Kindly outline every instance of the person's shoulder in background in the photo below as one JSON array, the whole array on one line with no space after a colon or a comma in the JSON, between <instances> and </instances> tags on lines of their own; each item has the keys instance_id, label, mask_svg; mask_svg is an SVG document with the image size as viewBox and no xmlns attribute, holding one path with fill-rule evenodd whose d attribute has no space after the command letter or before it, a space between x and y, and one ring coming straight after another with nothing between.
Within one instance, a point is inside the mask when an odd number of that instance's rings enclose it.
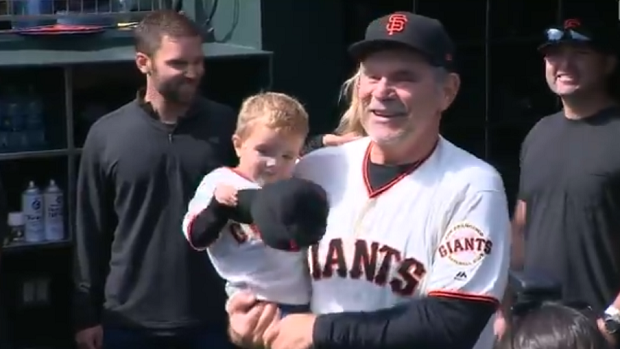
<instances>
[{"instance_id":1,"label":"person's shoulder in background","mask_svg":"<svg viewBox=\"0 0 620 349\"><path fill-rule=\"evenodd\" d=\"M303 156L308 154L309 153L322 148L326 146L325 145L323 141L323 139L325 135L323 134L319 134L317 135L311 136L307 138L305 143L302 149L301 154Z\"/></svg>"}]
</instances>

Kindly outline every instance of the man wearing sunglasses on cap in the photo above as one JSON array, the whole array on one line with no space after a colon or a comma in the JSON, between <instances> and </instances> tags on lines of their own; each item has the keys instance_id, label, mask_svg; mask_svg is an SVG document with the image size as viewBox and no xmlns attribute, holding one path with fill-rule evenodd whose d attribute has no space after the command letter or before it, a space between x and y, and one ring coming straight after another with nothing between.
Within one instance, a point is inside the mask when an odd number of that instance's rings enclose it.
<instances>
[{"instance_id":1,"label":"man wearing sunglasses on cap","mask_svg":"<svg viewBox=\"0 0 620 349\"><path fill-rule=\"evenodd\" d=\"M609 91L610 80L617 66L617 23L613 22L606 27L601 27L601 19L589 24L580 19L567 19L563 25L547 29L544 43L538 48L544 59L546 80L552 92L560 98L563 108L560 112L546 117L539 121L528 134L522 146L520 158L521 169L519 195L513 222L513 267L550 276L562 282L562 297L566 300L584 300L600 315L599 327L608 340L615 344L620 342L620 218L620 109Z\"/></svg>"}]
</instances>

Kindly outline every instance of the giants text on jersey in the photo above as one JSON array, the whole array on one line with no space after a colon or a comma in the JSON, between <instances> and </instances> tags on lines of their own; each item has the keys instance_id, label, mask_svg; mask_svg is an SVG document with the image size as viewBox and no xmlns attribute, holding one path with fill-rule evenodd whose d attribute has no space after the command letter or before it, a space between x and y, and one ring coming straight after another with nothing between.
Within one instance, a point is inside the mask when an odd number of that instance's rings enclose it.
<instances>
[{"instance_id":1,"label":"giants text on jersey","mask_svg":"<svg viewBox=\"0 0 620 349\"><path fill-rule=\"evenodd\" d=\"M251 290L259 299L266 300L280 304L295 305L305 305L309 303L310 297L310 285L305 252L289 252L277 250L266 246L260 239L260 234L253 227L231 221L225 227L216 241L206 249L214 267L221 277L227 281L227 291L230 296L241 289ZM186 238L190 221L208 205L218 184L227 184L239 189L258 188L258 185L229 168L220 168L205 176L189 204L189 208L183 223L183 230Z\"/></svg>"},{"instance_id":2,"label":"giants text on jersey","mask_svg":"<svg viewBox=\"0 0 620 349\"><path fill-rule=\"evenodd\" d=\"M321 242L311 249L308 257L313 283L311 306L314 313L330 313L348 311L372 311L394 306L415 297L439 296L497 303L502 297L506 286L509 260L509 220L507 203L502 181L498 173L489 165L442 138L433 154L416 170L395 180L388 189L372 196L364 177L364 170L373 144L366 138L340 146L320 149L302 158L296 169L296 176L311 180L322 186L329 194L330 210L327 231ZM491 349L494 341L491 319L480 337L475 349Z\"/></svg>"}]
</instances>

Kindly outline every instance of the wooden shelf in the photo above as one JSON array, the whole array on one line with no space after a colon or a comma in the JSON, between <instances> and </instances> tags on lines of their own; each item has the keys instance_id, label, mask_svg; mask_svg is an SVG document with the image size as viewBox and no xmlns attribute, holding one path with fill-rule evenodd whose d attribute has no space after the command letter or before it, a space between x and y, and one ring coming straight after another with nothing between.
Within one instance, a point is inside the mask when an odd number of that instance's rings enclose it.
<instances>
[{"instance_id":1,"label":"wooden shelf","mask_svg":"<svg viewBox=\"0 0 620 349\"><path fill-rule=\"evenodd\" d=\"M28 251L35 250L46 249L67 248L72 246L72 241L68 240L62 240L60 241L45 241L33 243L27 242L14 242L7 245L2 248L2 254L6 253L10 254Z\"/></svg>"},{"instance_id":2,"label":"wooden shelf","mask_svg":"<svg viewBox=\"0 0 620 349\"><path fill-rule=\"evenodd\" d=\"M0 161L16 160L25 159L50 158L67 156L70 154L70 150L65 148L66 149L54 149L50 150L30 151L16 152L4 153L0 153Z\"/></svg>"},{"instance_id":3,"label":"wooden shelf","mask_svg":"<svg viewBox=\"0 0 620 349\"><path fill-rule=\"evenodd\" d=\"M51 66L65 66L83 64L112 63L121 62L133 62L135 58L135 49L132 39L132 32L109 31L100 35L77 38L73 36L69 37L57 37L50 41L48 36L46 41L36 37L24 37L16 34L0 35L0 49L3 58L0 62L0 67ZM212 42L214 43L206 43L202 46L206 59L226 59L238 57L271 56L271 52L250 47L233 44Z\"/></svg>"}]
</instances>

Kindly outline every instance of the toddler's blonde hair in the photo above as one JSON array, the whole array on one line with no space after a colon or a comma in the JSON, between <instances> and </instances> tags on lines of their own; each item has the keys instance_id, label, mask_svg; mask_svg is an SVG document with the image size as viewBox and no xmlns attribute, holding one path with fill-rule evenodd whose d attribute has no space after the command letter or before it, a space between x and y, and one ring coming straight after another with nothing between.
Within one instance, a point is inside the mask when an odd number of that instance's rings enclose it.
<instances>
[{"instance_id":1,"label":"toddler's blonde hair","mask_svg":"<svg viewBox=\"0 0 620 349\"><path fill-rule=\"evenodd\" d=\"M265 92L251 96L243 101L239 114L235 134L242 138L248 135L252 128L258 125L263 125L274 130L301 136L305 138L309 131L309 126L308 115L302 104L296 99L286 94L273 92Z\"/></svg>"}]
</instances>

